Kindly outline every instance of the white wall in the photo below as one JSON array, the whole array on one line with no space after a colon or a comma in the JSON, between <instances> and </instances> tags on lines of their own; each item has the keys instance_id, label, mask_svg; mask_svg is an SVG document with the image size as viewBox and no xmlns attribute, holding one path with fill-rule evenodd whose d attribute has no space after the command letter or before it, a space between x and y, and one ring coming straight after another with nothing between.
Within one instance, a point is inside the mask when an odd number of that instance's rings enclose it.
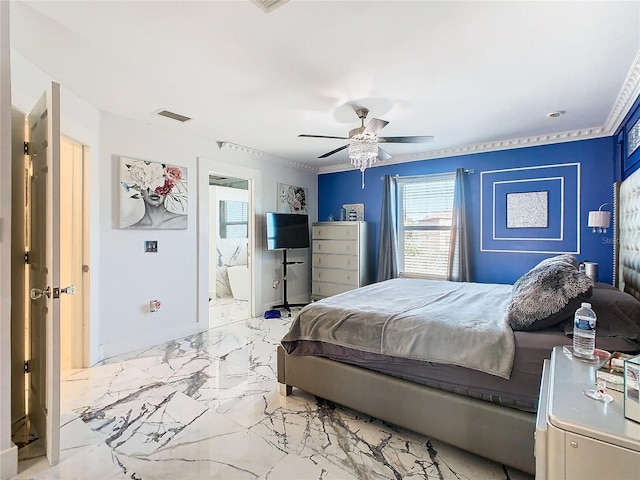
<instances>
[{"instance_id":1,"label":"white wall","mask_svg":"<svg viewBox=\"0 0 640 480\"><path fill-rule=\"evenodd\" d=\"M99 165L101 182L105 188L100 196L101 282L101 347L104 355L108 356L183 336L208 328L209 203L208 172L219 172L242 178L253 178L257 245L254 253L256 260L255 304L260 314L264 305L280 301L281 292L271 289L274 271L279 272L279 260L270 252L263 252L264 225L262 220L263 206L274 209L278 181L309 187L310 209L317 212L317 175L313 172L273 164L249 155L240 155L220 150L216 142L108 114L102 114L100 132L102 154ZM118 155L180 165L188 168L189 188L189 224L187 230L122 230L118 228ZM292 276L291 300L308 300L310 288L308 263ZM158 240L158 254L148 254L143 252L143 240ZM162 302L162 308L156 313L148 312L148 301L155 298ZM308 253L304 251L304 260L308 261Z\"/></svg>"},{"instance_id":2,"label":"white wall","mask_svg":"<svg viewBox=\"0 0 640 480\"><path fill-rule=\"evenodd\" d=\"M208 174L212 172L252 179L256 245L250 246L249 254L255 257L254 286L256 315L282 300L282 291L272 289L272 280L281 278L280 252L265 252L264 211L275 211L277 182L308 187L310 220L317 220L317 173L308 170L284 165L279 161L245 152L221 151L216 142L100 112L61 85L61 130L63 134L87 146L89 151L90 227L90 360L92 364L108 356L152 345L208 328ZM10 285L8 230L10 214L10 189L7 182L10 177L9 129L11 104L26 113L32 108L53 79L16 52L9 51L8 21L8 2L0 2L0 29L2 69L0 77L0 125L2 133L0 144L0 292L2 296L0 311L0 451L2 480L14 473L15 462L5 460L15 453L10 436L10 407L8 403L10 384L10 314L8 301ZM118 228L118 159L120 155L182 165L189 169L189 227L185 230L122 230ZM308 301L310 289L309 251L303 250L290 254L290 260L304 260L306 265L289 269L289 301L294 302ZM158 254L144 254L143 240L159 240ZM160 299L163 305L158 313L148 313L149 299Z\"/></svg>"},{"instance_id":3,"label":"white wall","mask_svg":"<svg viewBox=\"0 0 640 480\"><path fill-rule=\"evenodd\" d=\"M91 294L90 360L92 364L106 357L159 343L208 328L208 173L215 172L254 180L254 198L257 244L255 248L256 268L254 273L255 313L259 314L274 303L280 303L282 292L271 288L273 280L281 277L280 252L263 252L264 232L263 211L276 209L277 182L301 185L309 188L309 207L313 221L317 211L317 176L315 172L276 164L247 153L221 151L214 141L100 112L61 85L61 127L64 134L90 147L90 272ZM189 168L189 225L187 230L122 230L118 228L118 196L119 188L118 159L120 155L149 160L174 163ZM52 79L16 52L12 52L13 105L28 113ZM289 301L308 301L310 286L308 263L300 268L289 270ZM144 254L143 240L159 240L158 254ZM149 314L148 301L155 298L163 302L160 311ZM309 262L307 251L301 251L291 257Z\"/></svg>"},{"instance_id":4,"label":"white wall","mask_svg":"<svg viewBox=\"0 0 640 480\"><path fill-rule=\"evenodd\" d=\"M92 364L100 360L99 337L92 333L100 331L100 319L99 310L102 297L100 293L100 250L101 240L98 232L100 211L98 199L105 188L100 176L99 162L100 152L99 130L100 126L100 112L61 84L61 133L88 147L89 188L90 192L89 212L90 246L89 264L90 302L90 360ZM25 113L29 112L54 79L13 50L11 54L12 82L12 105Z\"/></svg>"}]
</instances>

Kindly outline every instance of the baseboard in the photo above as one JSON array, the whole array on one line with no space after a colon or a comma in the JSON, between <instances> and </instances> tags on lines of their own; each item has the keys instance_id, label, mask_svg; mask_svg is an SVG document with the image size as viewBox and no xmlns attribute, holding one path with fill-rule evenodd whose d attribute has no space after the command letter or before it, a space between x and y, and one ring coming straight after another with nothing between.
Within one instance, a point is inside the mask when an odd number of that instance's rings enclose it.
<instances>
[{"instance_id":1,"label":"baseboard","mask_svg":"<svg viewBox=\"0 0 640 480\"><path fill-rule=\"evenodd\" d=\"M7 480L17 475L18 471L18 448L14 445L11 447L1 452L0 453L0 480Z\"/></svg>"},{"instance_id":2,"label":"baseboard","mask_svg":"<svg viewBox=\"0 0 640 480\"><path fill-rule=\"evenodd\" d=\"M102 356L101 361L111 357L124 354L138 350L151 347L173 340L178 339L210 329L208 323L203 324L199 323L195 323L179 328L173 328L146 332L144 335L132 335L128 338L121 339L116 342L100 345Z\"/></svg>"}]
</instances>

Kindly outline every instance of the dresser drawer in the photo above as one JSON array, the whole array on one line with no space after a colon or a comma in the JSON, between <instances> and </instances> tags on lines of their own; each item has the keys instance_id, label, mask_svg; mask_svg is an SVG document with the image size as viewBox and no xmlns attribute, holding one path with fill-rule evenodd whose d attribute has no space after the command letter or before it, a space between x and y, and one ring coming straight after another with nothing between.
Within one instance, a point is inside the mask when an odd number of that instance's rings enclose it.
<instances>
[{"instance_id":1,"label":"dresser drawer","mask_svg":"<svg viewBox=\"0 0 640 480\"><path fill-rule=\"evenodd\" d=\"M323 226L317 225L312 228L314 239L334 239L339 240L358 239L358 232L359 228L357 224L351 225L332 224L328 226Z\"/></svg>"},{"instance_id":2,"label":"dresser drawer","mask_svg":"<svg viewBox=\"0 0 640 480\"><path fill-rule=\"evenodd\" d=\"M353 286L354 288L358 286L358 275L356 271L344 270L339 269L317 268L312 268L312 277L313 281L331 282L348 284Z\"/></svg>"},{"instance_id":3,"label":"dresser drawer","mask_svg":"<svg viewBox=\"0 0 640 480\"><path fill-rule=\"evenodd\" d=\"M351 285L342 284L338 283L318 282L314 281L312 284L312 295L316 297L326 297L349 291L354 289L355 287Z\"/></svg>"},{"instance_id":4,"label":"dresser drawer","mask_svg":"<svg viewBox=\"0 0 640 480\"><path fill-rule=\"evenodd\" d=\"M348 270L357 270L359 262L357 255L343 255L321 254L314 254L312 256L312 267L338 268Z\"/></svg>"},{"instance_id":5,"label":"dresser drawer","mask_svg":"<svg viewBox=\"0 0 640 480\"><path fill-rule=\"evenodd\" d=\"M320 253L354 255L358 253L358 244L356 241L342 240L317 240L313 239L313 254Z\"/></svg>"}]
</instances>

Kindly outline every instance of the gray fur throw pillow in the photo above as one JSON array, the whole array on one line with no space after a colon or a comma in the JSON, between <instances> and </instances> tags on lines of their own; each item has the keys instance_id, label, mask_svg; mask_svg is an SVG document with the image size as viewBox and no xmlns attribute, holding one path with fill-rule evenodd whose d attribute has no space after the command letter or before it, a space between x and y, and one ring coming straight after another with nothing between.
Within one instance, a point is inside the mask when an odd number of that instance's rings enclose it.
<instances>
[{"instance_id":1,"label":"gray fur throw pillow","mask_svg":"<svg viewBox=\"0 0 640 480\"><path fill-rule=\"evenodd\" d=\"M577 263L571 255L559 255L542 261L516 281L513 287L511 296L507 311L508 321L513 330L527 331L544 329L572 317L576 309L592 295L593 281L583 273L578 270Z\"/></svg>"}]
</instances>

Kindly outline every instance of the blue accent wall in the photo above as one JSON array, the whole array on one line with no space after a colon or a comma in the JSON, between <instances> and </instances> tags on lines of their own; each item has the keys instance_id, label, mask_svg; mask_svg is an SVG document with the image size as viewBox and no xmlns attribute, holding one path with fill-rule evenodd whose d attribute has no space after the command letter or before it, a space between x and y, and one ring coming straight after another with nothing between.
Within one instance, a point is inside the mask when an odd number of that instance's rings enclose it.
<instances>
[{"instance_id":1,"label":"blue accent wall","mask_svg":"<svg viewBox=\"0 0 640 480\"><path fill-rule=\"evenodd\" d=\"M640 95L636 100L616 132L615 136L617 144L616 156L616 160L619 164L619 168L617 172L617 179L624 179L640 168L640 147L633 152L629 152L628 139L629 132L634 126L640 122Z\"/></svg>"},{"instance_id":2,"label":"blue accent wall","mask_svg":"<svg viewBox=\"0 0 640 480\"><path fill-rule=\"evenodd\" d=\"M576 191L576 182L567 182L565 186L566 194L580 200L576 209L576 201L565 205L565 215L569 218L578 219L577 212L579 208L579 252L576 258L599 263L599 280L608 283L612 282L613 238L611 229L605 234L592 233L587 227L588 212L613 201L613 182L619 167L615 163L615 136L596 139L465 155L384 166L383 162L365 172L366 188L361 190L360 172L356 170L318 175L318 220L325 221L331 215L338 219L340 206L345 203L364 203L365 220L374 223L375 245L377 251L382 191L381 177L386 174L404 176L448 172L460 167L474 171L467 178L467 198L469 207L471 266L473 281L485 283L512 283L541 260L554 254L546 253L488 252L480 250L480 214L481 172L488 171L574 163L578 163L580 167L580 192ZM483 229L488 227L491 217L491 206L483 205ZM603 209L612 211L611 205ZM534 249L535 245L530 245L527 250Z\"/></svg>"}]
</instances>

